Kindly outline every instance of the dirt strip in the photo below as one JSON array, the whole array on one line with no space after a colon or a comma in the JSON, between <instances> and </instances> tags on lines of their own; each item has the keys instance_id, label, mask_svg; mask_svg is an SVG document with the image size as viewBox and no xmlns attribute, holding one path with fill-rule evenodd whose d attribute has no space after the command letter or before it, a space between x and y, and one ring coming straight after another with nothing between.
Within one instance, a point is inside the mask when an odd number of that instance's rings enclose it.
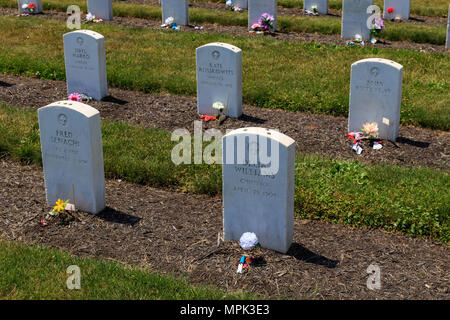
<instances>
[{"instance_id":1,"label":"dirt strip","mask_svg":"<svg viewBox=\"0 0 450 320\"><path fill-rule=\"evenodd\" d=\"M244 290L271 298L316 299L449 299L450 263L448 246L432 241L412 238L396 234L389 234L379 230L355 229L323 222L295 219L294 228L294 242L286 255L262 249L242 250L236 241L221 242L218 247L218 234L222 232L221 199L189 194L176 193L114 180L106 180L107 209L96 216L79 212L74 214L75 219L62 221L57 218L46 227L42 227L38 222L52 208L46 205L44 182L42 170L34 166L25 166L0 158L0 238L32 244L40 244L65 250L77 256L90 256L107 258L141 266L154 271L176 275L183 275L194 284L214 285L225 290ZM264 256L265 265L253 267L243 275L237 275L235 265L243 254ZM373 263L381 268L381 290L369 290L367 286L367 269Z\"/></svg>"},{"instance_id":2,"label":"dirt strip","mask_svg":"<svg viewBox=\"0 0 450 320\"><path fill-rule=\"evenodd\" d=\"M297 142L297 152L318 154L337 159L358 160L369 164L382 163L412 166L424 166L446 170L450 170L450 132L400 126L399 138L396 143L385 141L383 149L379 150L374 150L366 143L363 154L357 156L349 146L349 140L345 137L347 129L347 118L261 108L244 104L243 111L244 115L239 119L227 119L219 126L217 121L203 122L204 130L214 127L218 128L224 134L227 129L234 129L244 127L261 127L277 129L291 137ZM162 94L146 94L139 92L110 88L110 96L105 98L101 102L92 101L88 103L100 111L102 118L117 121L125 121L129 123L145 127L161 128L171 132L178 128L185 128L193 132L193 122L199 119L195 97L191 97ZM56 101L67 99L66 86L64 82L12 76L0 74L0 101L18 107L31 107L36 109Z\"/></svg>"},{"instance_id":3,"label":"dirt strip","mask_svg":"<svg viewBox=\"0 0 450 320\"><path fill-rule=\"evenodd\" d=\"M243 37L260 37L292 42L305 43L315 43L323 45L334 45L341 46L345 45L346 41L342 40L339 35L328 35L316 33L283 32L279 31L268 35L260 35L253 33L249 33L247 27L237 26L225 26L217 24L201 23L202 30L197 30L194 25L188 26L181 26L181 32L185 32L226 34ZM387 49L404 49L432 53L448 53L444 45L438 45L423 43L417 43L406 41L393 41L381 40L374 45L368 43L365 47ZM160 21L146 19L125 17L114 17L114 21L105 21L101 23L105 24L136 28L144 28L162 30ZM45 11L44 13L35 15L35 17L43 19L51 19L64 21L68 18L65 12ZM17 10L10 8L0 8L0 15L17 16ZM27 17L20 17L26 20Z\"/></svg>"}]
</instances>

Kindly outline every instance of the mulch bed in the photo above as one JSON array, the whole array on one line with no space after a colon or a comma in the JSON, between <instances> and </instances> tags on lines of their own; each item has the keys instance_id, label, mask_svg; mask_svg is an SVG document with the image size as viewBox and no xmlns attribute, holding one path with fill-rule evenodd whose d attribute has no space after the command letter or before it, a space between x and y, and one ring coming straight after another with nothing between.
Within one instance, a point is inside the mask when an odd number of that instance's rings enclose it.
<instances>
[{"instance_id":1,"label":"mulch bed","mask_svg":"<svg viewBox=\"0 0 450 320\"><path fill-rule=\"evenodd\" d=\"M307 43L315 43L323 45L345 45L346 41L342 40L340 35L329 35L314 33L284 32L278 31L274 33L266 35L262 35L253 33L249 33L247 27L237 26L225 26L217 24L202 23L203 30L196 30L194 26L181 26L181 31L185 32L206 33L226 34L244 37L262 37L292 42ZM374 48L393 49L401 49L414 50L422 52L441 53L448 53L444 45L439 45L424 43L417 43L406 41L395 41L381 40L374 45L366 43L366 47ZM106 24L115 25L135 28L145 28L162 30L160 21L146 19L125 17L114 17L114 21L105 21L101 23ZM45 11L44 13L35 15L35 17L46 19L51 19L64 21L68 18L65 12ZM17 9L7 8L0 8L0 15L6 15L13 16L17 15Z\"/></svg>"},{"instance_id":2,"label":"mulch bed","mask_svg":"<svg viewBox=\"0 0 450 320\"><path fill-rule=\"evenodd\" d=\"M222 231L222 220L221 199L189 194L176 193L115 180L106 180L106 195L107 208L97 215L79 212L74 214L75 218L60 222L57 218L45 228L38 223L52 208L46 204L44 181L42 169L35 166L24 166L6 159L0 160L0 238L31 244L40 244L65 250L77 256L92 256L115 260L144 267L150 270L175 275L182 275L195 284L214 285L225 290L243 290L261 295L266 298L321 299L449 299L450 262L448 245L428 240L417 239L395 234L389 234L379 230L355 229L323 222L295 219L293 244L286 255L263 249L242 250L237 241L218 242L218 236ZM266 265L252 268L242 275L237 274L235 265L243 254L252 255L263 255ZM372 291L367 288L367 269L372 263L381 267L381 289Z\"/></svg>"},{"instance_id":3,"label":"mulch bed","mask_svg":"<svg viewBox=\"0 0 450 320\"><path fill-rule=\"evenodd\" d=\"M244 104L243 115L240 119L227 118L219 127L218 121L203 122L203 130L216 127L224 134L226 129L234 129L244 127L262 127L276 129L294 139L297 144L297 152L318 154L338 159L358 160L369 164L382 163L413 166L425 166L447 170L450 170L450 133L442 131L403 126L400 127L399 138L396 143L385 141L383 149L375 151L366 144L363 153L358 156L349 146L349 141L345 136L347 132L347 118L261 108ZM93 101L88 104L99 110L102 118L117 121L123 121L140 126L159 128L171 131L178 128L185 128L193 132L193 122L200 119L197 113L196 97L192 97L162 94L146 94L139 92L110 88L110 95L99 102ZM65 82L13 76L9 75L0 75L0 101L18 107L30 107L36 109L56 101L67 99L66 87Z\"/></svg>"}]
</instances>

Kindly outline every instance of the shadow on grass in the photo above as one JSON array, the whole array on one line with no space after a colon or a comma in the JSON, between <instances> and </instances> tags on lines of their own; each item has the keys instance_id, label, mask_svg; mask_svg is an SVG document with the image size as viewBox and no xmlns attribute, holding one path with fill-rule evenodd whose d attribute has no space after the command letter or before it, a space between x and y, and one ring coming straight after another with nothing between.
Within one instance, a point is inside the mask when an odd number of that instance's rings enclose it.
<instances>
[{"instance_id":1,"label":"shadow on grass","mask_svg":"<svg viewBox=\"0 0 450 320\"><path fill-rule=\"evenodd\" d=\"M99 218L106 221L116 223L129 225L133 226L134 225L141 220L141 218L134 216L121 212L109 207L106 207L103 211L96 215Z\"/></svg>"},{"instance_id":2,"label":"shadow on grass","mask_svg":"<svg viewBox=\"0 0 450 320\"><path fill-rule=\"evenodd\" d=\"M329 259L323 256L317 254L304 247L298 243L293 243L286 254L295 258L295 259L314 264L324 266L328 268L335 268L339 262L339 261Z\"/></svg>"}]
</instances>

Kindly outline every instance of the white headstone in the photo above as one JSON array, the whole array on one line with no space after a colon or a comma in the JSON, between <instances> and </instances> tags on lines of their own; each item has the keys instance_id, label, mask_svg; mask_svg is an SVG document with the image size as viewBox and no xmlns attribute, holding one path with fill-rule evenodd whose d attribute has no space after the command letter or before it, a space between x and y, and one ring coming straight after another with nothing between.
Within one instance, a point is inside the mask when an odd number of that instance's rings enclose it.
<instances>
[{"instance_id":1,"label":"white headstone","mask_svg":"<svg viewBox=\"0 0 450 320\"><path fill-rule=\"evenodd\" d=\"M405 20L409 20L411 0L384 0L384 15L383 15L385 19L392 19L399 18ZM392 13L389 13L386 11L390 8L394 9Z\"/></svg>"},{"instance_id":2,"label":"white headstone","mask_svg":"<svg viewBox=\"0 0 450 320\"><path fill-rule=\"evenodd\" d=\"M312 7L316 6L319 14L328 14L328 0L304 0L304 10L314 11L312 9Z\"/></svg>"},{"instance_id":3,"label":"white headstone","mask_svg":"<svg viewBox=\"0 0 450 320\"><path fill-rule=\"evenodd\" d=\"M248 0L248 28L251 28L252 25L258 22L262 14L267 13L274 17L274 31L276 30L277 22L277 0Z\"/></svg>"},{"instance_id":4,"label":"white headstone","mask_svg":"<svg viewBox=\"0 0 450 320\"><path fill-rule=\"evenodd\" d=\"M240 7L242 9L248 9L248 0L232 0L233 4L236 6Z\"/></svg>"},{"instance_id":5,"label":"white headstone","mask_svg":"<svg viewBox=\"0 0 450 320\"><path fill-rule=\"evenodd\" d=\"M349 132L360 132L364 124L376 122L378 125L380 138L394 141L398 138L402 92L403 66L391 60L376 58L371 58L358 61L352 64L351 71L350 98L348 126Z\"/></svg>"},{"instance_id":6,"label":"white headstone","mask_svg":"<svg viewBox=\"0 0 450 320\"><path fill-rule=\"evenodd\" d=\"M87 0L88 11L92 14L97 18L105 20L113 20L113 13L112 0Z\"/></svg>"},{"instance_id":7,"label":"white headstone","mask_svg":"<svg viewBox=\"0 0 450 320\"><path fill-rule=\"evenodd\" d=\"M21 14L26 12L26 10L21 7L25 4L34 4L35 7L34 12L35 13L41 13L42 11L42 1L40 0L18 0L18 6L20 15Z\"/></svg>"},{"instance_id":8,"label":"white headstone","mask_svg":"<svg viewBox=\"0 0 450 320\"><path fill-rule=\"evenodd\" d=\"M183 25L181 26L189 25L189 0L161 0L162 8L162 23L164 24L167 18L172 17L174 18L174 22L178 25Z\"/></svg>"},{"instance_id":9,"label":"white headstone","mask_svg":"<svg viewBox=\"0 0 450 320\"><path fill-rule=\"evenodd\" d=\"M60 101L38 109L41 146L47 198L48 205L54 205L58 198L64 201L69 200L77 209L96 214L105 208L105 190L103 156L100 115L97 110L83 103L72 101Z\"/></svg>"},{"instance_id":10,"label":"white headstone","mask_svg":"<svg viewBox=\"0 0 450 320\"><path fill-rule=\"evenodd\" d=\"M446 48L449 49L450 49L450 6L449 4L448 17L447 31L446 42Z\"/></svg>"},{"instance_id":11,"label":"white headstone","mask_svg":"<svg viewBox=\"0 0 450 320\"><path fill-rule=\"evenodd\" d=\"M239 240L242 234L246 232L252 232L256 234L262 247L285 253L289 250L293 237L294 199L295 151L295 141L289 137L277 131L260 128L241 128L227 133L223 138L223 216L224 236L225 240Z\"/></svg>"},{"instance_id":12,"label":"white headstone","mask_svg":"<svg viewBox=\"0 0 450 320\"><path fill-rule=\"evenodd\" d=\"M367 13L367 8L373 4L373 0L343 0L342 8L341 31L341 39L348 40L355 39L357 35L360 35L362 40L370 40L370 31L367 25L367 21L372 14L373 13Z\"/></svg>"},{"instance_id":13,"label":"white headstone","mask_svg":"<svg viewBox=\"0 0 450 320\"><path fill-rule=\"evenodd\" d=\"M65 55L66 77L67 85L69 94L74 93L86 94L96 100L100 100L104 97L108 95L106 68L106 62L104 38L101 34L90 30L79 30L64 34L64 49Z\"/></svg>"},{"instance_id":14,"label":"white headstone","mask_svg":"<svg viewBox=\"0 0 450 320\"><path fill-rule=\"evenodd\" d=\"M202 115L217 115L218 111L211 106L218 101L226 107L225 113L230 117L235 118L242 116L242 51L237 47L224 43L217 42L207 44L196 49L197 87L197 95L198 113Z\"/></svg>"}]
</instances>

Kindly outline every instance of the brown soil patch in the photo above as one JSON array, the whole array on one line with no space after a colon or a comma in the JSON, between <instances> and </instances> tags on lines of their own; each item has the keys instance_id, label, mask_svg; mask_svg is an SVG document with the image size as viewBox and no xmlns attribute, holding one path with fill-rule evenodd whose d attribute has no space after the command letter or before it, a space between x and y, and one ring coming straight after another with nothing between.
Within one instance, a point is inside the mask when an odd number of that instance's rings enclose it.
<instances>
[{"instance_id":1,"label":"brown soil patch","mask_svg":"<svg viewBox=\"0 0 450 320\"><path fill-rule=\"evenodd\" d=\"M316 43L324 45L345 45L346 41L342 40L339 35L327 35L314 33L282 32L278 31L269 35L262 35L253 33L249 33L247 27L237 26L226 26L215 24L204 23L201 30L196 30L193 25L189 26L181 26L181 32L212 33L223 34L227 34L244 37L264 37L284 41L304 43ZM422 52L443 53L448 53L444 45L438 45L423 43L417 43L406 41L393 41L381 40L374 45L367 43L365 47L389 49L401 49L414 50ZM138 28L161 29L161 21L150 20L138 18L120 17L114 17L114 21L105 21L101 23L127 27ZM36 15L34 17L45 19L53 19L63 21L67 20L67 15L63 12L45 11L44 13ZM17 10L10 8L0 8L0 15L6 15L13 16L17 15Z\"/></svg>"},{"instance_id":2,"label":"brown soil patch","mask_svg":"<svg viewBox=\"0 0 450 320\"><path fill-rule=\"evenodd\" d=\"M203 126L204 130L215 126L224 133L226 129L232 129L256 126L277 129L291 137L297 142L297 152L308 153L314 153L338 159L347 159L356 160L371 164L380 163L415 166L425 166L447 170L450 169L449 155L450 151L450 133L441 131L402 126L400 128L399 138L396 143L385 141L383 149L374 151L367 143L362 154L358 156L349 148L349 141L345 136L347 132L347 118L270 109L265 109L244 104L243 110L244 114L240 119L227 119L219 126L217 121L205 122ZM124 121L137 125L165 129L169 131L179 128L186 128L193 132L193 121L200 120L197 111L196 98L192 97L163 94L146 94L139 92L110 88L110 96L99 102L93 100L89 104L100 111L102 118L117 121ZM56 101L67 99L66 86L64 82L22 77L17 77L9 75L0 75L0 101L18 107L31 107L36 109Z\"/></svg>"},{"instance_id":3,"label":"brown soil patch","mask_svg":"<svg viewBox=\"0 0 450 320\"><path fill-rule=\"evenodd\" d=\"M59 248L78 256L90 256L107 258L138 265L154 271L176 275L183 275L194 284L214 285L225 290L244 290L271 298L314 299L449 299L449 246L435 242L387 233L377 230L359 230L323 222L295 219L294 228L294 243L286 255L262 249L254 249L249 252L242 250L236 241L217 242L218 234L222 232L221 199L189 194L176 193L114 180L106 180L107 210L97 215L77 212L74 219L67 219L65 223L51 223L44 228L37 223L52 208L46 204L43 171L35 166L22 166L8 160L0 160L0 237L4 239ZM243 275L236 274L236 264L242 254L253 255L262 254L267 265L252 268ZM366 270L371 263L381 267L381 290L370 291L366 285L368 277Z\"/></svg>"}]
</instances>

